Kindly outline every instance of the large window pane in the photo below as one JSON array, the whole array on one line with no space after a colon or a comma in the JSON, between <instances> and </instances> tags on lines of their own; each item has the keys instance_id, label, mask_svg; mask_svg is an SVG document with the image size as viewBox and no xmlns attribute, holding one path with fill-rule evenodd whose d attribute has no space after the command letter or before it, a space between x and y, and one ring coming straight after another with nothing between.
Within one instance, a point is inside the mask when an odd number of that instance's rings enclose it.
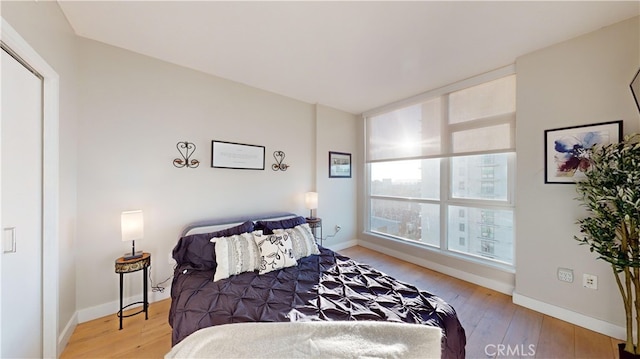
<instances>
[{"instance_id":1,"label":"large window pane","mask_svg":"<svg viewBox=\"0 0 640 359\"><path fill-rule=\"evenodd\" d=\"M371 194L388 196L431 199L438 200L440 196L440 159L427 159L425 160L412 160L388 162L378 162L370 164L371 174Z\"/></svg>"},{"instance_id":2,"label":"large window pane","mask_svg":"<svg viewBox=\"0 0 640 359\"><path fill-rule=\"evenodd\" d=\"M449 123L453 124L509 113L515 112L515 89L516 85L515 74L456 92L451 93L449 99Z\"/></svg>"},{"instance_id":3,"label":"large window pane","mask_svg":"<svg viewBox=\"0 0 640 359\"><path fill-rule=\"evenodd\" d=\"M429 92L420 103L404 101L390 111L368 115L365 121L366 136L365 140L368 183L369 232L431 246L433 250L450 251L502 265L512 265L514 261L513 214L513 183L515 146L516 76L503 77L462 89L459 84ZM451 88L460 89L452 92Z\"/></svg>"},{"instance_id":4,"label":"large window pane","mask_svg":"<svg viewBox=\"0 0 640 359\"><path fill-rule=\"evenodd\" d=\"M513 210L500 210L455 206L448 206L448 249L470 254L513 265Z\"/></svg>"},{"instance_id":5,"label":"large window pane","mask_svg":"<svg viewBox=\"0 0 640 359\"><path fill-rule=\"evenodd\" d=\"M439 246L440 238L440 226L439 205L402 201L398 201L382 199L371 199L371 206L370 227L372 232L376 232L408 240Z\"/></svg>"},{"instance_id":6,"label":"large window pane","mask_svg":"<svg viewBox=\"0 0 640 359\"><path fill-rule=\"evenodd\" d=\"M508 175L508 166L510 154L487 154L485 155L463 156L451 158L451 183L450 185L452 197L458 199L474 199L504 201L508 201L508 190L509 186Z\"/></svg>"}]
</instances>

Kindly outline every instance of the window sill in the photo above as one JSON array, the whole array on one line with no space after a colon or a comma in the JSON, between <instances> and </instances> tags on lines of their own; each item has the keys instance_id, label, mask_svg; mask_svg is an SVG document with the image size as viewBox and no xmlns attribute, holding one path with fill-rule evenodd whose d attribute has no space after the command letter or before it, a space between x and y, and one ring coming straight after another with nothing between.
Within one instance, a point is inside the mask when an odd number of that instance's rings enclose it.
<instances>
[{"instance_id":1,"label":"window sill","mask_svg":"<svg viewBox=\"0 0 640 359\"><path fill-rule=\"evenodd\" d=\"M408 247L417 248L430 252L436 255L463 261L471 264L476 265L510 274L515 274L515 264L511 265L504 263L487 260L481 258L473 255L460 252L443 250L437 247L428 244L415 241L404 240L390 236L386 236L379 233L364 231L364 235L403 245ZM406 253L415 256L409 252Z\"/></svg>"}]
</instances>

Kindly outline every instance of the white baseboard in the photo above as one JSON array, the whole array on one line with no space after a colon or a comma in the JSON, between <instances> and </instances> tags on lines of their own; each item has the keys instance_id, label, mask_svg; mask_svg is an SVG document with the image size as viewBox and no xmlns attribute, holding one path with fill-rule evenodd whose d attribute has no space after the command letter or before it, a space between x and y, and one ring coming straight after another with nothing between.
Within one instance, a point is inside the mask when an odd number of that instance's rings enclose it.
<instances>
[{"instance_id":1,"label":"white baseboard","mask_svg":"<svg viewBox=\"0 0 640 359\"><path fill-rule=\"evenodd\" d=\"M57 358L59 358L66 347L75 329L78 324L78 314L76 311L64 328L60 334L58 338L57 353Z\"/></svg>"},{"instance_id":2,"label":"white baseboard","mask_svg":"<svg viewBox=\"0 0 640 359\"><path fill-rule=\"evenodd\" d=\"M77 311L77 323L82 323L99 318L109 315L115 315L119 310L119 300L110 302ZM166 299L170 297L171 287L166 287L163 293L157 292L149 292L148 297L149 303L151 303ZM136 302L142 301L142 294L122 299L124 304L125 305ZM137 306L132 306L127 309L134 308Z\"/></svg>"},{"instance_id":3,"label":"white baseboard","mask_svg":"<svg viewBox=\"0 0 640 359\"><path fill-rule=\"evenodd\" d=\"M514 292L512 297L513 303L536 311L576 325L605 335L622 340L626 339L626 328L608 322L581 314L567 309L555 306Z\"/></svg>"},{"instance_id":4,"label":"white baseboard","mask_svg":"<svg viewBox=\"0 0 640 359\"><path fill-rule=\"evenodd\" d=\"M398 251L387 248L367 241L361 240L357 241L358 245L380 252L429 269L484 287L503 293L507 295L511 295L515 289L513 285L490 279L470 273L436 263Z\"/></svg>"},{"instance_id":5,"label":"white baseboard","mask_svg":"<svg viewBox=\"0 0 640 359\"><path fill-rule=\"evenodd\" d=\"M324 244L324 247L328 248L334 251L338 251L341 250L358 245L359 241L357 239L353 239L343 242L342 242L335 244L328 243Z\"/></svg>"}]
</instances>

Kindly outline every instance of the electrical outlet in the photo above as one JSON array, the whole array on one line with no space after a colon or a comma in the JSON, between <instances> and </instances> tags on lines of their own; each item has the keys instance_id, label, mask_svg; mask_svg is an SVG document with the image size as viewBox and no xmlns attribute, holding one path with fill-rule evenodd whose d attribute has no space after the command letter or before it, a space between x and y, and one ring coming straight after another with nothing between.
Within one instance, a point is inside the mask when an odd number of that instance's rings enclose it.
<instances>
[{"instance_id":1,"label":"electrical outlet","mask_svg":"<svg viewBox=\"0 0 640 359\"><path fill-rule=\"evenodd\" d=\"M574 282L573 281L573 270L568 268L558 268L557 275L558 280L570 283Z\"/></svg>"},{"instance_id":2,"label":"electrical outlet","mask_svg":"<svg viewBox=\"0 0 640 359\"><path fill-rule=\"evenodd\" d=\"M597 276L589 274L583 274L583 287L591 289L597 290Z\"/></svg>"},{"instance_id":3,"label":"electrical outlet","mask_svg":"<svg viewBox=\"0 0 640 359\"><path fill-rule=\"evenodd\" d=\"M335 225L335 231L336 233L340 231L341 230L341 226L339 225Z\"/></svg>"}]
</instances>

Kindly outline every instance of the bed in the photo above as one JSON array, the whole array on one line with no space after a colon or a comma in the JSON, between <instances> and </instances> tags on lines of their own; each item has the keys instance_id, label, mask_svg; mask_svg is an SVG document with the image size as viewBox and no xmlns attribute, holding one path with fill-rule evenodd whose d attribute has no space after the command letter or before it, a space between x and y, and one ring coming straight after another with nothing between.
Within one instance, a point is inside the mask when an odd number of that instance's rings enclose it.
<instances>
[{"instance_id":1,"label":"bed","mask_svg":"<svg viewBox=\"0 0 640 359\"><path fill-rule=\"evenodd\" d=\"M372 326L380 322L412 325L407 328L417 330L416 324L440 329L439 345L442 358L464 358L466 337L454 309L439 297L391 277L366 264L360 263L331 250L315 244L304 218L291 213L268 214L202 222L187 226L173 250L173 256L177 263L171 289L171 304L169 322L172 328L172 347L176 347L208 330L220 330L231 324L246 323L233 328L243 328L252 323L281 323L279 330L297 332L303 329L316 330L327 322L358 322ZM245 333L257 333L253 327ZM206 334L210 338L220 334ZM272 326L266 332L275 332ZM304 326L296 323L312 323Z\"/></svg>"}]
</instances>

